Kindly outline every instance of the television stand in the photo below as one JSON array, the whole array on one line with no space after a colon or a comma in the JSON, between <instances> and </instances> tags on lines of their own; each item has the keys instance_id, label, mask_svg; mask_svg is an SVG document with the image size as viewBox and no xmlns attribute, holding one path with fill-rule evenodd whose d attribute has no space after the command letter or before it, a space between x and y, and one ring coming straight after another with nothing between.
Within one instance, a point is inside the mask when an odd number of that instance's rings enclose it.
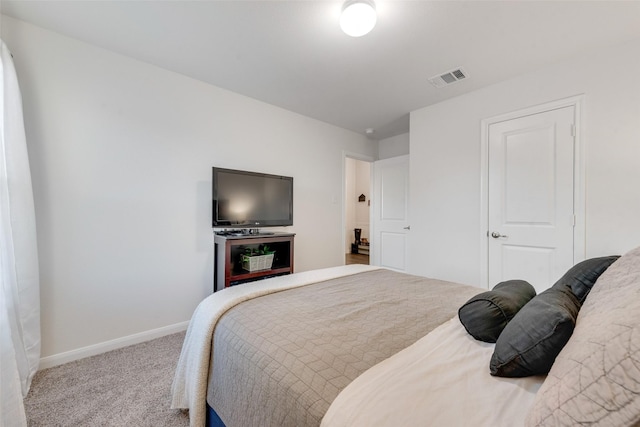
<instances>
[{"instance_id":1,"label":"television stand","mask_svg":"<svg viewBox=\"0 0 640 427\"><path fill-rule=\"evenodd\" d=\"M214 292L218 291L227 287L271 277L294 273L294 233L267 233L234 235L230 234L220 234L216 232L214 236L214 281L213 288ZM250 271L244 268L242 264L242 255L246 249L257 250L265 245L274 252L273 260L271 267L267 269Z\"/></svg>"}]
</instances>

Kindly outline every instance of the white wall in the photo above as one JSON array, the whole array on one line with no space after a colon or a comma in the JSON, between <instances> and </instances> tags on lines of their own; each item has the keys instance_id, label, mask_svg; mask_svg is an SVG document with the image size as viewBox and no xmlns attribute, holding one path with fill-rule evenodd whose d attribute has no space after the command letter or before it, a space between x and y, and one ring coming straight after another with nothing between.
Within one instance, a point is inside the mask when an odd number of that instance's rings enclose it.
<instances>
[{"instance_id":1,"label":"white wall","mask_svg":"<svg viewBox=\"0 0 640 427\"><path fill-rule=\"evenodd\" d=\"M222 89L2 16L2 37L13 53L23 95L26 129L35 196L41 279L42 356L50 356L75 351L187 321L199 301L212 292L213 262L210 189L212 165L294 176L294 226L286 229L295 233L295 270L300 271L343 264L342 217L342 164L344 151L375 157L378 146L362 136Z\"/></svg>"},{"instance_id":2,"label":"white wall","mask_svg":"<svg viewBox=\"0 0 640 427\"><path fill-rule=\"evenodd\" d=\"M351 246L350 246L354 239L353 229L355 228L355 204L353 200L356 195L356 160L348 157L345 157L345 198L343 202L345 209L345 253L349 253L351 250Z\"/></svg>"},{"instance_id":3,"label":"white wall","mask_svg":"<svg viewBox=\"0 0 640 427\"><path fill-rule=\"evenodd\" d=\"M405 133L378 141L378 158L381 160L410 154L410 132Z\"/></svg>"},{"instance_id":4,"label":"white wall","mask_svg":"<svg viewBox=\"0 0 640 427\"><path fill-rule=\"evenodd\" d=\"M623 253L640 244L640 192L636 189L640 179L640 85L637 80L640 75L640 40L617 47L595 51L511 80L413 112L411 116L410 148L411 154L411 213L412 223L409 266L412 273L472 284L480 284L480 137L481 119L580 94L585 94L582 135L585 151L586 187L586 257Z\"/></svg>"},{"instance_id":5,"label":"white wall","mask_svg":"<svg viewBox=\"0 0 640 427\"><path fill-rule=\"evenodd\" d=\"M355 206L355 228L361 228L361 238L365 238L370 239L370 208L369 203L371 199L371 163L363 161L356 161L356 177L355 196L352 201ZM362 195L366 196L364 202L360 202L358 198ZM352 229L352 235L355 236Z\"/></svg>"}]
</instances>

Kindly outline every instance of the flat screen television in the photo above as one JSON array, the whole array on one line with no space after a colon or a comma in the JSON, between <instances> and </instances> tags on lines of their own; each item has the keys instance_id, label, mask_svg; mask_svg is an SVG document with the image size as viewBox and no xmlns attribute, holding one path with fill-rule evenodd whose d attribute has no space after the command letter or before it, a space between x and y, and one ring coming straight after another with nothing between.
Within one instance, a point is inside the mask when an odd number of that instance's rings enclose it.
<instances>
[{"instance_id":1,"label":"flat screen television","mask_svg":"<svg viewBox=\"0 0 640 427\"><path fill-rule=\"evenodd\" d=\"M293 177L288 177L254 172L212 167L212 227L254 228L278 226L293 226Z\"/></svg>"}]
</instances>

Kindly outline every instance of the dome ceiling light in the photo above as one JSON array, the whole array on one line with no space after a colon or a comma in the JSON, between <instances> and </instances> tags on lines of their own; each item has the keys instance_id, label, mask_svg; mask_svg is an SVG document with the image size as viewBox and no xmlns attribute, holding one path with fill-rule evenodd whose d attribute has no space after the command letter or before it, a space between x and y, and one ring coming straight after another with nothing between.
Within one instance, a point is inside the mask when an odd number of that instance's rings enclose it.
<instances>
[{"instance_id":1,"label":"dome ceiling light","mask_svg":"<svg viewBox=\"0 0 640 427\"><path fill-rule=\"evenodd\" d=\"M348 35L354 37L359 37L368 33L374 28L377 18L374 0L347 0L343 6L342 13L340 19L340 25L343 31Z\"/></svg>"}]
</instances>

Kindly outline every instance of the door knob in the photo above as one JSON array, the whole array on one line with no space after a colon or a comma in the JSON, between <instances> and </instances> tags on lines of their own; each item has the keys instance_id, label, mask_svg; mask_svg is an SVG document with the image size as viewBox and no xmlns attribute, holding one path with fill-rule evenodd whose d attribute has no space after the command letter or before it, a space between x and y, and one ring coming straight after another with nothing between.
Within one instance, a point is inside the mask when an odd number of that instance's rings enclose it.
<instances>
[{"instance_id":1,"label":"door knob","mask_svg":"<svg viewBox=\"0 0 640 427\"><path fill-rule=\"evenodd\" d=\"M405 226L407 227L403 227L403 229L408 230L410 230L410 226Z\"/></svg>"},{"instance_id":2,"label":"door knob","mask_svg":"<svg viewBox=\"0 0 640 427\"><path fill-rule=\"evenodd\" d=\"M491 237L496 238L496 239L501 237L505 238L509 237L507 235L503 235L498 232L495 231L491 233Z\"/></svg>"}]
</instances>

